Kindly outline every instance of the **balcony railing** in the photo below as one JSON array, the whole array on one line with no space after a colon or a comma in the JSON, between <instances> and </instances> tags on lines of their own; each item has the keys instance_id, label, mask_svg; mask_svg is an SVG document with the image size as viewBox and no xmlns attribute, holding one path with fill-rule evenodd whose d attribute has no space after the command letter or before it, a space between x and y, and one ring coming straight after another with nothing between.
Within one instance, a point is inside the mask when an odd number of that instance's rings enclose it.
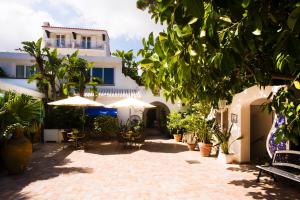
<instances>
[{"instance_id":1,"label":"balcony railing","mask_svg":"<svg viewBox=\"0 0 300 200\"><path fill-rule=\"evenodd\" d=\"M44 39L45 45L45 47L54 48L68 48L85 49L89 49L104 50L106 49L106 45L108 45L104 42L97 42L93 41L84 43L76 41L59 41L59 42L55 39L46 39L45 41Z\"/></svg>"}]
</instances>

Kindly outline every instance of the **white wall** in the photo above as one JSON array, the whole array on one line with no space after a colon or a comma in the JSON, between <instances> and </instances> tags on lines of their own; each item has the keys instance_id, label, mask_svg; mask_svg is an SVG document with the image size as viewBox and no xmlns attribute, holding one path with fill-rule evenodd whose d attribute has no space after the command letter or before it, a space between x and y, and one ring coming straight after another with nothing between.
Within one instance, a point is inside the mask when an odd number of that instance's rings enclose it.
<instances>
[{"instance_id":1,"label":"white wall","mask_svg":"<svg viewBox=\"0 0 300 200\"><path fill-rule=\"evenodd\" d=\"M232 113L238 115L238 122L233 125L232 132L232 138L236 138L242 135L244 139L234 142L231 149L236 154L236 158L238 162L250 162L250 106L253 101L260 99L266 99L272 91L275 92L278 90L279 86L272 86L274 87L269 86L263 89L256 86L253 86L234 96L232 102L229 107L228 111L228 115L229 123L230 125L231 115Z\"/></svg>"}]
</instances>

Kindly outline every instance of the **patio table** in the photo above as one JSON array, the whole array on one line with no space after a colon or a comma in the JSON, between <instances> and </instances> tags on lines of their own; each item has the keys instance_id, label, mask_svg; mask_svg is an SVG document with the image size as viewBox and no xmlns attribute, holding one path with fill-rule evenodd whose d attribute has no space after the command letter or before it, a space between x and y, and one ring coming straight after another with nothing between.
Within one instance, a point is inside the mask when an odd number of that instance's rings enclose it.
<instances>
[{"instance_id":1,"label":"patio table","mask_svg":"<svg viewBox=\"0 0 300 200\"><path fill-rule=\"evenodd\" d=\"M78 144L78 140L83 139L85 136L85 134L81 134L77 131L74 131L67 133L67 135L71 142L72 141L74 142L74 146L76 150L77 149L79 148Z\"/></svg>"}]
</instances>

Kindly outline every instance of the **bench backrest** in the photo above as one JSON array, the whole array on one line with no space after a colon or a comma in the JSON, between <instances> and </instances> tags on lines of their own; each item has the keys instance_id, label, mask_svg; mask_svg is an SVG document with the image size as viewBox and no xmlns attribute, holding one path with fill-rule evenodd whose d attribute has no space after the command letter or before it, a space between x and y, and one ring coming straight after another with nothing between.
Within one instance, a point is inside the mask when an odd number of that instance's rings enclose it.
<instances>
[{"instance_id":1,"label":"bench backrest","mask_svg":"<svg viewBox=\"0 0 300 200\"><path fill-rule=\"evenodd\" d=\"M272 164L274 166L283 166L290 167L298 169L300 169L300 151L284 150L279 150L281 151L276 151L273 157Z\"/></svg>"}]
</instances>

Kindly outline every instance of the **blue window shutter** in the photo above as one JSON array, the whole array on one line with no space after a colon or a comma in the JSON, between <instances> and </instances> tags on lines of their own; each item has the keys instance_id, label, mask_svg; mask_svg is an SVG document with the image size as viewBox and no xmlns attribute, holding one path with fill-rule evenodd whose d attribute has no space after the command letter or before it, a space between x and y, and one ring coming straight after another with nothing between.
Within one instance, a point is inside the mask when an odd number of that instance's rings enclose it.
<instances>
[{"instance_id":1,"label":"blue window shutter","mask_svg":"<svg viewBox=\"0 0 300 200\"><path fill-rule=\"evenodd\" d=\"M104 68L104 84L110 84L110 85L114 84L114 68Z\"/></svg>"},{"instance_id":2,"label":"blue window shutter","mask_svg":"<svg viewBox=\"0 0 300 200\"><path fill-rule=\"evenodd\" d=\"M103 79L103 68L93 68L92 71L92 77L96 77L101 79L102 81Z\"/></svg>"}]
</instances>

